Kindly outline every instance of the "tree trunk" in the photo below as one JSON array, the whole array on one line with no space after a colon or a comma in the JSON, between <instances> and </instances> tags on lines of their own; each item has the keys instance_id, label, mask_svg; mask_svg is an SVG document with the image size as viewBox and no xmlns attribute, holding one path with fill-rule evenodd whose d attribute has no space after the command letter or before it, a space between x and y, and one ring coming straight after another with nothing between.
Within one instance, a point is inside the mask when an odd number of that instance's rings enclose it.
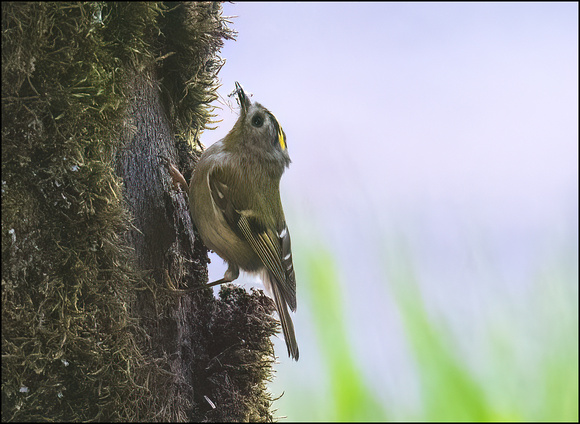
<instances>
[{"instance_id":1,"label":"tree trunk","mask_svg":"<svg viewBox=\"0 0 580 424\"><path fill-rule=\"evenodd\" d=\"M184 295L177 290L207 283L207 250L193 231L186 194L172 189L167 168L159 156L169 158L188 178L196 162L197 135L210 118L208 103L215 98L216 75L222 63L218 53L224 39L233 37L221 16L221 7L214 3L3 3L2 118L2 356L2 420L271 421L271 399L265 389L274 357L270 337L277 329L272 302L260 292L247 293L232 286L223 287L217 300L208 288Z\"/></svg>"}]
</instances>

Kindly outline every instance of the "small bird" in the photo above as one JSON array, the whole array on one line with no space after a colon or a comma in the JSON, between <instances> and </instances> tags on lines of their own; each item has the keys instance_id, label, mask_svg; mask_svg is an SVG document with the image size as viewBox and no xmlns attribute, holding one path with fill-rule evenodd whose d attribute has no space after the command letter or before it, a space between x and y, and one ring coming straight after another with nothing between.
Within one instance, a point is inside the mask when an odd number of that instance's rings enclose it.
<instances>
[{"instance_id":1,"label":"small bird","mask_svg":"<svg viewBox=\"0 0 580 424\"><path fill-rule=\"evenodd\" d=\"M296 284L292 258L290 235L286 223L281 201L279 188L281 176L290 163L285 133L274 115L259 103L251 101L237 81L235 94L241 107L239 118L229 133L222 139L205 150L195 168L189 186L189 200L192 219L205 245L229 263L223 278L208 286L230 282L238 278L240 269L260 276L267 291L273 299L279 316L289 356L298 361L299 353L292 321L288 309L296 311Z\"/></svg>"}]
</instances>

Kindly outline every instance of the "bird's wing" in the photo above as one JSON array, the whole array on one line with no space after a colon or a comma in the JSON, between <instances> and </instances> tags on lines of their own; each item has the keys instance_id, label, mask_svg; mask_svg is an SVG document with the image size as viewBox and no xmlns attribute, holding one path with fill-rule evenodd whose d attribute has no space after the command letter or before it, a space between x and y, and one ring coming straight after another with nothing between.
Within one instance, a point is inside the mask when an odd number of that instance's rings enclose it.
<instances>
[{"instance_id":1,"label":"bird's wing","mask_svg":"<svg viewBox=\"0 0 580 424\"><path fill-rule=\"evenodd\" d=\"M281 296L293 312L296 310L296 285L292 259L290 236L286 224L283 220L277 224L277 228L270 228L260 220L257 213L243 204L244 200L234 193L231 186L226 180L223 173L219 168L215 168L208 176L211 195L214 203L223 215L230 228L248 242L251 247L274 277L272 280L278 284Z\"/></svg>"}]
</instances>

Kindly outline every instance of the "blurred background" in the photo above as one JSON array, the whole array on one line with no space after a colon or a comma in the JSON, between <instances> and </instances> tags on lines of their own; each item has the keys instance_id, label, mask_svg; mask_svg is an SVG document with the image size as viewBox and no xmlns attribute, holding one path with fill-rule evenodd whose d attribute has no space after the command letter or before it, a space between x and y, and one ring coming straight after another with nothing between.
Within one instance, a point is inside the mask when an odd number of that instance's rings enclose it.
<instances>
[{"instance_id":1,"label":"blurred background","mask_svg":"<svg viewBox=\"0 0 580 424\"><path fill-rule=\"evenodd\" d=\"M281 181L282 200L292 238L298 293L298 311L293 316L301 355L297 364L287 357L283 339L274 340L279 361L270 389L276 400L277 416L293 421L408 420L578 420L578 3L253 3L223 4L224 16L234 16L231 27L239 32L237 41L227 41L221 53L228 61L222 69L217 130L204 132L202 140L207 147L227 134L238 116L235 100L229 96L236 80L277 116L286 133L292 163ZM220 279L227 266L213 254L209 279ZM258 280L246 277L240 282L260 287Z\"/></svg>"}]
</instances>

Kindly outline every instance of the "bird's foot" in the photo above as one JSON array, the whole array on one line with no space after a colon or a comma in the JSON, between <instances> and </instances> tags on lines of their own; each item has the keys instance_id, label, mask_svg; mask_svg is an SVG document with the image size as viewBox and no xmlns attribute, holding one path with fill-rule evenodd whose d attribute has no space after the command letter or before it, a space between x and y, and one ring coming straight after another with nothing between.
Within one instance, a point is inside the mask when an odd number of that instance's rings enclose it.
<instances>
[{"instance_id":1,"label":"bird's foot","mask_svg":"<svg viewBox=\"0 0 580 424\"><path fill-rule=\"evenodd\" d=\"M174 189L177 190L181 185L182 191L188 192L189 188L188 184L183 176L176 167L172 164L170 160L164 156L158 155L159 158L163 160L168 169L171 176Z\"/></svg>"}]
</instances>

